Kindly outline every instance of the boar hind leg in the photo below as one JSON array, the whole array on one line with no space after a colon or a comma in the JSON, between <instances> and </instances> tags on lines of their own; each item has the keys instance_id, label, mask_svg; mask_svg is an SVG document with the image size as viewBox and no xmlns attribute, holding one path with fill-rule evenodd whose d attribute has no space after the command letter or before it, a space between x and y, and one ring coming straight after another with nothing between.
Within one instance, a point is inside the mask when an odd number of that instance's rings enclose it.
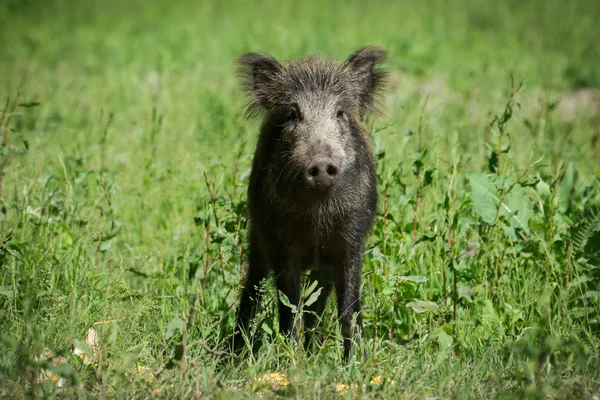
<instances>
[{"instance_id":1,"label":"boar hind leg","mask_svg":"<svg viewBox=\"0 0 600 400\"><path fill-rule=\"evenodd\" d=\"M267 277L267 270L264 264L264 261L256 242L252 237L252 232L249 244L249 266L241 296L237 317L236 328L234 334L234 349L237 353L243 348L244 342L243 334L249 334L248 329L251 321L255 316L259 306L262 293L260 289L261 281Z\"/></svg>"},{"instance_id":2,"label":"boar hind leg","mask_svg":"<svg viewBox=\"0 0 600 400\"><path fill-rule=\"evenodd\" d=\"M335 282L337 299L338 313L340 319L342 334L344 341L344 359L348 359L354 337L360 337L362 334L362 319L360 313L361 308L360 293L362 258L362 246L349 246L345 251L335 273ZM353 321L356 317L356 326L353 326Z\"/></svg>"},{"instance_id":3,"label":"boar hind leg","mask_svg":"<svg viewBox=\"0 0 600 400\"><path fill-rule=\"evenodd\" d=\"M316 288L322 288L319 296L315 302L305 308L304 318L305 340L305 349L308 351L312 350L314 342L321 343L320 335L316 335L314 332L314 328L316 328L321 318L326 305L327 299L331 291L333 284L333 277L329 270L322 268L312 272L310 278L318 282Z\"/></svg>"}]
</instances>

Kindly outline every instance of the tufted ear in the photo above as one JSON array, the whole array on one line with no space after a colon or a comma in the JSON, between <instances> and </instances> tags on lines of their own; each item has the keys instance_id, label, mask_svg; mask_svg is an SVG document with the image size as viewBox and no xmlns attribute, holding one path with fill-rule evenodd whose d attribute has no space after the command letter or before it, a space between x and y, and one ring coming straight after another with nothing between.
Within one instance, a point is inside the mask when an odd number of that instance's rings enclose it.
<instances>
[{"instance_id":1,"label":"tufted ear","mask_svg":"<svg viewBox=\"0 0 600 400\"><path fill-rule=\"evenodd\" d=\"M366 46L353 53L345 62L345 66L350 75L354 87L358 96L361 117L376 109L377 98L383 86L386 75L386 71L380 68L380 63L386 59L387 51L381 47L373 46Z\"/></svg>"},{"instance_id":2,"label":"tufted ear","mask_svg":"<svg viewBox=\"0 0 600 400\"><path fill-rule=\"evenodd\" d=\"M249 105L248 112L252 112L270 108L270 104L272 83L276 80L279 73L283 67L274 57L266 53L246 53L238 58L237 62L239 66L239 71L240 82L245 91L250 95L252 99Z\"/></svg>"}]
</instances>

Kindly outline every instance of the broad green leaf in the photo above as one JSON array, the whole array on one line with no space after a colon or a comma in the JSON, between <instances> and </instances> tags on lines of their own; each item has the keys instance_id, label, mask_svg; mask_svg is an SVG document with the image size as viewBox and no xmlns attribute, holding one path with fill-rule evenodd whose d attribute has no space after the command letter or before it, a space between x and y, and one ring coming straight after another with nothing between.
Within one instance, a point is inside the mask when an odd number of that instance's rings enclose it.
<instances>
[{"instance_id":1,"label":"broad green leaf","mask_svg":"<svg viewBox=\"0 0 600 400\"><path fill-rule=\"evenodd\" d=\"M398 277L398 280L401 282L408 282L423 283L428 281L427 277L418 275L413 275L415 276L402 276Z\"/></svg>"},{"instance_id":2,"label":"broad green leaf","mask_svg":"<svg viewBox=\"0 0 600 400\"><path fill-rule=\"evenodd\" d=\"M220 226L216 229L212 230L210 235L211 237L211 243L214 244L221 244L228 236L228 234L226 230L223 226Z\"/></svg>"},{"instance_id":3,"label":"broad green leaf","mask_svg":"<svg viewBox=\"0 0 600 400\"><path fill-rule=\"evenodd\" d=\"M305 289L303 293L303 297L306 297L313 293L319 281L315 280L313 281L312 281L308 288Z\"/></svg>"},{"instance_id":4,"label":"broad green leaf","mask_svg":"<svg viewBox=\"0 0 600 400\"><path fill-rule=\"evenodd\" d=\"M266 331L266 333L271 336L273 333L272 329L264 322L263 322L261 326L261 327L265 333Z\"/></svg>"},{"instance_id":5,"label":"broad green leaf","mask_svg":"<svg viewBox=\"0 0 600 400\"><path fill-rule=\"evenodd\" d=\"M165 335L165 339L167 340L171 338L175 333L178 330L183 332L185 322L180 318L174 318L168 323L167 328Z\"/></svg>"},{"instance_id":6,"label":"broad green leaf","mask_svg":"<svg viewBox=\"0 0 600 400\"><path fill-rule=\"evenodd\" d=\"M438 343L439 347L439 351L442 352L447 350L450 349L454 341L453 337L447 333L441 328L437 328L432 334L432 336L436 338L436 340Z\"/></svg>"},{"instance_id":7,"label":"broad green leaf","mask_svg":"<svg viewBox=\"0 0 600 400\"><path fill-rule=\"evenodd\" d=\"M106 252L111 248L114 238L110 238L112 239L104 240L102 241L99 247L99 251L102 252Z\"/></svg>"},{"instance_id":8,"label":"broad green leaf","mask_svg":"<svg viewBox=\"0 0 600 400\"><path fill-rule=\"evenodd\" d=\"M492 325L499 324L501 323L501 319L498 315L496 311L492 302L488 299L486 299L484 304L483 311L480 317L482 322L486 322Z\"/></svg>"},{"instance_id":9,"label":"broad green leaf","mask_svg":"<svg viewBox=\"0 0 600 400\"><path fill-rule=\"evenodd\" d=\"M424 187L429 185L431 184L433 180L433 176L434 170L431 169L426 171L424 175L423 185Z\"/></svg>"},{"instance_id":10,"label":"broad green leaf","mask_svg":"<svg viewBox=\"0 0 600 400\"><path fill-rule=\"evenodd\" d=\"M291 309L293 314L296 314L297 312L297 306L292 304L291 303L289 299L283 292L279 290L278 292L279 294L279 300L287 307Z\"/></svg>"},{"instance_id":11,"label":"broad green leaf","mask_svg":"<svg viewBox=\"0 0 600 400\"><path fill-rule=\"evenodd\" d=\"M499 200L496 190L488 175L480 173L467 174L470 186L470 195L473 205L473 211L485 222L489 224L493 224L495 219L496 211L496 205Z\"/></svg>"},{"instance_id":12,"label":"broad green leaf","mask_svg":"<svg viewBox=\"0 0 600 400\"><path fill-rule=\"evenodd\" d=\"M575 185L577 178L577 172L571 163L570 163L565 170L562 178L560 182L559 191L559 209L563 214L568 210Z\"/></svg>"},{"instance_id":13,"label":"broad green leaf","mask_svg":"<svg viewBox=\"0 0 600 400\"><path fill-rule=\"evenodd\" d=\"M320 287L310 295L310 297L306 300L305 305L305 307L309 307L311 305L316 302L320 295L323 288L321 287Z\"/></svg>"},{"instance_id":14,"label":"broad green leaf","mask_svg":"<svg viewBox=\"0 0 600 400\"><path fill-rule=\"evenodd\" d=\"M501 196L498 183L502 184L503 189L507 190L512 184L511 180L501 177L498 178L494 175L479 173L473 173L467 175L470 185L470 195L473 206L473 211L485 222L489 224L494 224L498 207L499 207L499 216L505 218L513 228L520 229L528 231L528 223L530 211L530 201L524 190L519 184L515 184L512 189L504 198L500 203Z\"/></svg>"},{"instance_id":15,"label":"broad green leaf","mask_svg":"<svg viewBox=\"0 0 600 400\"><path fill-rule=\"evenodd\" d=\"M475 292L474 288L468 287L460 287L456 290L459 298L464 298L468 303L472 303L473 301L472 297L471 297Z\"/></svg>"},{"instance_id":16,"label":"broad green leaf","mask_svg":"<svg viewBox=\"0 0 600 400\"><path fill-rule=\"evenodd\" d=\"M413 172L415 176L419 174L424 164L423 163L421 159L420 158L416 160L415 160L412 167L413 168Z\"/></svg>"},{"instance_id":17,"label":"broad green leaf","mask_svg":"<svg viewBox=\"0 0 600 400\"><path fill-rule=\"evenodd\" d=\"M428 312L432 312L436 315L439 311L439 308L437 304L437 303L429 301L423 301L419 300L417 301L413 301L406 304L406 307L412 309L414 312L419 313Z\"/></svg>"},{"instance_id":18,"label":"broad green leaf","mask_svg":"<svg viewBox=\"0 0 600 400\"><path fill-rule=\"evenodd\" d=\"M205 227L207 227L210 221L211 214L209 210L199 210L194 218L194 222L196 226L202 225Z\"/></svg>"},{"instance_id":19,"label":"broad green leaf","mask_svg":"<svg viewBox=\"0 0 600 400\"><path fill-rule=\"evenodd\" d=\"M524 188L518 184L516 184L511 191L505 198L501 208L501 214L507 217L512 227L516 229L521 229L528 233L528 224L531 205L529 196L526 193Z\"/></svg>"},{"instance_id":20,"label":"broad green leaf","mask_svg":"<svg viewBox=\"0 0 600 400\"><path fill-rule=\"evenodd\" d=\"M548 199L551 195L551 191L550 187L547 183L542 180L539 180L539 181L535 187L536 191L539 195L542 200L544 200Z\"/></svg>"}]
</instances>

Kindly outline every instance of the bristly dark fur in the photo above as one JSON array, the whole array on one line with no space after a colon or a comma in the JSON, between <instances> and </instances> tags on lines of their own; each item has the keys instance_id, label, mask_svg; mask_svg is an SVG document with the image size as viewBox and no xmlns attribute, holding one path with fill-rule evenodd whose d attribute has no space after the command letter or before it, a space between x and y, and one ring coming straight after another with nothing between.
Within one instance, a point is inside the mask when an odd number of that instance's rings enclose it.
<instances>
[{"instance_id":1,"label":"bristly dark fur","mask_svg":"<svg viewBox=\"0 0 600 400\"><path fill-rule=\"evenodd\" d=\"M253 162L248 191L248 204L250 220L248 255L249 266L240 302L233 346L239 351L244 343L242 336L256 312L260 299L259 284L270 272L274 272L277 288L297 307L300 302L300 273L311 269L310 279L317 281L322 291L317 301L309 307L304 317L306 332L305 344L308 348L315 338L312 331L324 309L328 295L334 286L344 341L344 357L348 357L354 335L362 333L362 320L360 314L360 285L364 242L373 225L377 204L375 161L368 135L360 122L362 117L376 111L385 75L379 64L385 59L386 52L381 48L370 46L360 49L343 62L313 56L280 63L268 54L248 53L238 59L241 84L251 98L247 114L262 113L263 120ZM315 159L325 159L336 175L335 183L323 190L314 191L305 178ZM280 331L287 334L293 331L294 315L289 308L279 302ZM352 317L356 317L357 331L353 333Z\"/></svg>"},{"instance_id":2,"label":"bristly dark fur","mask_svg":"<svg viewBox=\"0 0 600 400\"><path fill-rule=\"evenodd\" d=\"M274 110L277 104L285 103L289 94L303 89L308 90L327 87L339 93L346 93L354 102L353 106L359 108L361 117L378 112L382 107L381 96L387 76L387 71L381 68L380 64L387 58L387 52L378 46L366 46L353 53L345 62L314 56L305 57L295 61L286 61L282 64L271 55L266 53L247 53L237 58L239 79L243 89L250 96L250 101L247 107L247 117Z\"/></svg>"},{"instance_id":3,"label":"bristly dark fur","mask_svg":"<svg viewBox=\"0 0 600 400\"><path fill-rule=\"evenodd\" d=\"M356 77L357 81L353 82L353 86L358 87L364 87L360 91L360 101L362 106L361 115L364 115L375 112L382 107L381 95L387 76L387 72L379 67L379 64L386 59L387 53L384 49L376 46L368 46L359 50L350 56L346 62L349 65L353 68L362 71ZM363 82L368 82L365 86Z\"/></svg>"}]
</instances>

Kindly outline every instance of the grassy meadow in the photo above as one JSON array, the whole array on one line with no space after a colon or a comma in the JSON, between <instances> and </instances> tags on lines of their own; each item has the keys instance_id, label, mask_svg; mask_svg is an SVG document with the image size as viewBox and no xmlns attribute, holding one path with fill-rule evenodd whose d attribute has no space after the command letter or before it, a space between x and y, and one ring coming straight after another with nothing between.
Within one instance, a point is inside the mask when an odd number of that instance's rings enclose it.
<instances>
[{"instance_id":1,"label":"grassy meadow","mask_svg":"<svg viewBox=\"0 0 600 400\"><path fill-rule=\"evenodd\" d=\"M280 1L4 0L0 2L0 278L0 397L165 398L437 398L599 398L600 388L600 3L593 1L474 1ZM234 59L246 51L265 51L286 60L314 52L342 59L367 43L383 46L389 51L385 113L366 121L378 159L379 215L364 254L362 290L365 358L358 351L344 364L333 295L320 329L327 339L313 356L278 333L275 291L270 281L263 287L267 293L253 330L253 339L264 341L260 351L236 358L226 351L230 343L246 251L246 186L259 123L244 118L245 99L237 85ZM305 285L305 300L318 289Z\"/></svg>"}]
</instances>

